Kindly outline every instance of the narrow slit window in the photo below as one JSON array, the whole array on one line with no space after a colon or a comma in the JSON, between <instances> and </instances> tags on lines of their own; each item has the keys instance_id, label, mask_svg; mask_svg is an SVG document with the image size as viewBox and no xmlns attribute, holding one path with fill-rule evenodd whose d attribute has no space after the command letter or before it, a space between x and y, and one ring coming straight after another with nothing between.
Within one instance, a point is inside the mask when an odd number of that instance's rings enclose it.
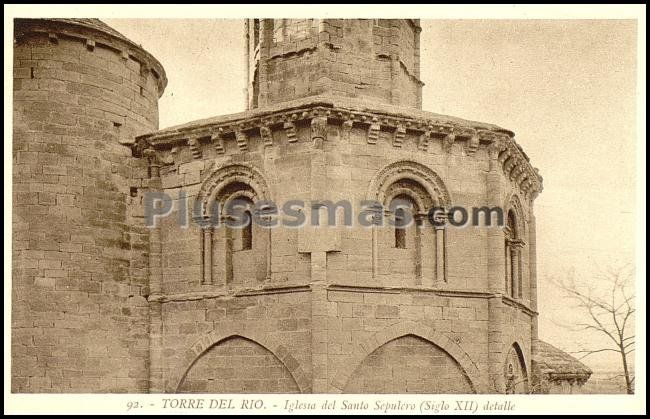
<instances>
[{"instance_id":1,"label":"narrow slit window","mask_svg":"<svg viewBox=\"0 0 650 419\"><path fill-rule=\"evenodd\" d=\"M242 250L248 250L252 249L253 233L253 223L252 216L249 210L245 212L247 219L248 217L248 222L246 226L242 228L241 235Z\"/></svg>"},{"instance_id":2,"label":"narrow slit window","mask_svg":"<svg viewBox=\"0 0 650 419\"><path fill-rule=\"evenodd\" d=\"M394 247L400 249L406 249L406 230L404 225L404 221L405 217L404 211L402 208L398 208L395 212L395 243Z\"/></svg>"}]
</instances>

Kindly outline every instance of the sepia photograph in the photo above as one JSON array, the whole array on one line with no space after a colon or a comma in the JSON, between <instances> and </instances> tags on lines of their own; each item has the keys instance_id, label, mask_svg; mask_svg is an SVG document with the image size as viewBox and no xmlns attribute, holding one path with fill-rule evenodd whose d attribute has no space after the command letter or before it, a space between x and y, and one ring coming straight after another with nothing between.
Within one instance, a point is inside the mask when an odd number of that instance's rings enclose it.
<instances>
[{"instance_id":1,"label":"sepia photograph","mask_svg":"<svg viewBox=\"0 0 650 419\"><path fill-rule=\"evenodd\" d=\"M197 6L156 6L161 9L116 5L31 8L5 5L5 402L15 412L173 413L484 414L598 412L645 413L645 6L508 6L474 9L475 5L413 7L317 5Z\"/></svg>"}]
</instances>

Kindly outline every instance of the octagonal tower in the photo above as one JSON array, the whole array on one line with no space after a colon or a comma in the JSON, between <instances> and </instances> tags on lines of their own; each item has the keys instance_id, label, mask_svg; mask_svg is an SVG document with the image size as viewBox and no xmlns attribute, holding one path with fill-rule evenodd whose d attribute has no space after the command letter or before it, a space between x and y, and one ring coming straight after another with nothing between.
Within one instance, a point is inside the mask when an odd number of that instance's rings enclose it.
<instances>
[{"instance_id":1,"label":"octagonal tower","mask_svg":"<svg viewBox=\"0 0 650 419\"><path fill-rule=\"evenodd\" d=\"M16 391L118 391L228 393L296 392L307 393L496 393L529 391L537 334L534 200L542 188L541 178L510 131L494 125L422 111L419 72L419 24L417 20L253 19L246 21L248 110L157 130L157 100L167 83L162 67L152 56L97 20L80 19L16 20L14 90L14 270L12 326L12 388ZM253 205L268 200L279 206L278 222L312 218L324 201L341 204L332 214L335 226L229 227L226 223L181 225L193 203L224 204L237 200ZM455 227L451 221L431 226L426 217L431 207L501 208L505 219L502 227ZM145 227L142 200L147 192L165 193L175 202L170 216L160 218L153 229ZM408 213L416 220L405 228L362 222L363 200L382 205L373 220L403 221ZM397 200L408 203L406 213L390 207ZM284 206L291 201L305 203L298 210Z\"/></svg>"},{"instance_id":2,"label":"octagonal tower","mask_svg":"<svg viewBox=\"0 0 650 419\"><path fill-rule=\"evenodd\" d=\"M534 199L541 190L541 179L510 131L494 125L421 111L418 20L252 19L247 21L248 111L194 122L137 137L138 147L154 157L154 185L174 198L182 191L204 206L240 198L252 203L271 200L281 208L290 200L307 203L300 211L309 220L319 201L349 201L352 209L351 226L345 226L345 209L337 211L335 227L263 228L232 229L221 223L207 229L195 224L180 230L175 216L163 219L152 235L161 254L152 260L151 302L156 308L152 323L165 337L152 345L151 392L374 392L405 393L522 392L530 390L531 355L536 338L536 303ZM508 221L506 227L457 227L425 223L427 211L432 207L501 207ZM385 208L379 215L394 221L404 215L390 210L391 201L406 199L417 222L406 229L362 225L358 218L363 200L378 200Z\"/></svg>"},{"instance_id":3,"label":"octagonal tower","mask_svg":"<svg viewBox=\"0 0 650 419\"><path fill-rule=\"evenodd\" d=\"M246 40L248 109L285 102L289 100L319 95L333 95L360 99L379 103L420 108L422 83L419 79L420 67L419 51L420 25L416 19L246 19Z\"/></svg>"}]
</instances>

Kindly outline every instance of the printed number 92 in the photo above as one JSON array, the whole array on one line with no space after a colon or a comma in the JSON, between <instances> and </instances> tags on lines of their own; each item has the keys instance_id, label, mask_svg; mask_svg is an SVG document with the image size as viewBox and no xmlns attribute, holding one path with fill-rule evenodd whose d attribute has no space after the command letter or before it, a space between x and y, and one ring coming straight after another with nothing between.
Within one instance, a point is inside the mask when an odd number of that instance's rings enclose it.
<instances>
[{"instance_id":1,"label":"printed number 92","mask_svg":"<svg viewBox=\"0 0 650 419\"><path fill-rule=\"evenodd\" d=\"M135 401L130 401L128 402L127 403L127 411L134 409L140 408L139 402Z\"/></svg>"}]
</instances>

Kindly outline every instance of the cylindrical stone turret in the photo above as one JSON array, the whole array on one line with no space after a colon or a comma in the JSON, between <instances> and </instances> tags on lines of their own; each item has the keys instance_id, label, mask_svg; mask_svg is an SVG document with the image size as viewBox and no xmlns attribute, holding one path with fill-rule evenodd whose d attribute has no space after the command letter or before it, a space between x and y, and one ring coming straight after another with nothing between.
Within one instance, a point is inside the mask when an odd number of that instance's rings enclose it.
<instances>
[{"instance_id":1,"label":"cylindrical stone turret","mask_svg":"<svg viewBox=\"0 0 650 419\"><path fill-rule=\"evenodd\" d=\"M131 145L135 136L158 128L158 100L166 85L166 76L161 64L143 49L97 19L16 19L14 36L13 197L13 231L12 392L138 392L147 390L148 346L147 266L148 230L139 219L141 188L147 186L147 161L132 157Z\"/></svg>"}]
</instances>

